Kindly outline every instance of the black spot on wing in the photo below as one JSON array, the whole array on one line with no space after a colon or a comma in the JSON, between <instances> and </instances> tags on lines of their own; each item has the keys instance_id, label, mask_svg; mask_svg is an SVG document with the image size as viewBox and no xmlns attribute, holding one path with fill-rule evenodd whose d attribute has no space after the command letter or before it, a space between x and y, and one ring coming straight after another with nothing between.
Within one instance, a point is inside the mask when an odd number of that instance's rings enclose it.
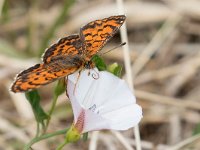
<instances>
[{"instance_id":1,"label":"black spot on wing","mask_svg":"<svg viewBox=\"0 0 200 150\"><path fill-rule=\"evenodd\" d=\"M25 70L20 73L19 73L17 77L19 77L23 75L31 72L39 68L40 68L41 64L36 64L36 65L29 68Z\"/></svg>"},{"instance_id":2,"label":"black spot on wing","mask_svg":"<svg viewBox=\"0 0 200 150\"><path fill-rule=\"evenodd\" d=\"M51 57L53 54L54 56L54 52L57 51L59 52L57 52L58 54L56 55L60 55L63 54L63 49L65 45L74 47L79 53L79 49L81 49L82 45L82 41L80 40L79 35L71 35L66 37L65 37L61 39L56 43L51 46L51 47L46 50L43 56L43 59L44 63L47 63L47 59Z\"/></svg>"}]
</instances>

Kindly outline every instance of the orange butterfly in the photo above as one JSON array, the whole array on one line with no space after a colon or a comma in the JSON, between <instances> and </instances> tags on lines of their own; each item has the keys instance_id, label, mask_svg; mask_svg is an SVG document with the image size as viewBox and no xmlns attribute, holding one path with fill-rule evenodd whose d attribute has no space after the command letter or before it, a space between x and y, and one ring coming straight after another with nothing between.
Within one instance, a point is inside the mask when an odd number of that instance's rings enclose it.
<instances>
[{"instance_id":1,"label":"orange butterfly","mask_svg":"<svg viewBox=\"0 0 200 150\"><path fill-rule=\"evenodd\" d=\"M113 16L99 20L93 21L87 24L80 29L79 35L71 35L67 37L61 38L58 42L47 49L43 56L43 63L36 65L25 70L18 74L11 88L12 92L22 92L37 88L41 86L52 82L59 78L69 75L80 69L87 68L89 69L95 67L91 61L92 56L94 56L111 38L119 29L124 22L126 18L123 14L118 16Z\"/></svg>"}]
</instances>

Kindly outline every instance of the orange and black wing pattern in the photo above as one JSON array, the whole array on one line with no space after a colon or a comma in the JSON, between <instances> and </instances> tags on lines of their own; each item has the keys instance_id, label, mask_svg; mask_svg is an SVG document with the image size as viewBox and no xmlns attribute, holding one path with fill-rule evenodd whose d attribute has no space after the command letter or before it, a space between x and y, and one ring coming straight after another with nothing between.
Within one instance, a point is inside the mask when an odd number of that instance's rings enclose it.
<instances>
[{"instance_id":1,"label":"orange and black wing pattern","mask_svg":"<svg viewBox=\"0 0 200 150\"><path fill-rule=\"evenodd\" d=\"M59 78L66 76L74 72L79 69L80 66L76 65L69 65L65 67L67 68L62 68L57 65L54 64L49 66L44 64L36 64L35 66L28 68L30 69L25 70L19 74L17 75L16 79L12 85L11 90L11 91L16 92L24 92L30 90L35 89L41 86L52 82Z\"/></svg>"},{"instance_id":2,"label":"orange and black wing pattern","mask_svg":"<svg viewBox=\"0 0 200 150\"><path fill-rule=\"evenodd\" d=\"M43 55L43 61L44 63L48 63L52 61L55 57L60 56L74 56L82 53L83 49L82 42L80 39L79 35L70 35L70 36L62 38L56 43L51 46L51 47L47 49Z\"/></svg>"},{"instance_id":3,"label":"orange and black wing pattern","mask_svg":"<svg viewBox=\"0 0 200 150\"><path fill-rule=\"evenodd\" d=\"M59 78L66 76L73 73L81 67L83 63L83 61L79 54L81 53L82 49L81 43L80 39L78 35L74 35L67 37L63 38L56 43L47 50L44 55L43 58L44 63L40 64L38 64L23 71L19 74L17 76L13 84L12 83L11 91L16 92L24 92L30 90L35 89L41 86L52 82Z\"/></svg>"},{"instance_id":4,"label":"orange and black wing pattern","mask_svg":"<svg viewBox=\"0 0 200 150\"><path fill-rule=\"evenodd\" d=\"M47 70L44 66L44 64L36 64L35 66L31 67L28 69L23 71L19 74L17 75L15 80L11 88L11 91L16 92L22 92L27 91L31 89L34 89L42 85L46 84L52 80L54 76L50 73L49 75L49 70Z\"/></svg>"},{"instance_id":5,"label":"orange and black wing pattern","mask_svg":"<svg viewBox=\"0 0 200 150\"><path fill-rule=\"evenodd\" d=\"M99 51L107 42L118 30L124 22L126 17L123 15L118 16L113 16L101 20L97 20L89 23L80 29L80 35L72 35L61 39L55 44L46 50L43 56L43 63L35 65L36 66L31 67L17 75L16 79L12 85L11 90L14 92L23 92L37 88L41 86L52 82L59 78L66 76L73 73L85 65L84 63L90 61L91 57Z\"/></svg>"},{"instance_id":6,"label":"orange and black wing pattern","mask_svg":"<svg viewBox=\"0 0 200 150\"><path fill-rule=\"evenodd\" d=\"M124 15L121 15L117 16L113 16L100 20L93 21L84 26L80 29L80 37L83 42L84 43L86 52L84 52L84 55L89 59L99 51L113 36L119 29L122 25L124 22L126 18Z\"/></svg>"}]
</instances>

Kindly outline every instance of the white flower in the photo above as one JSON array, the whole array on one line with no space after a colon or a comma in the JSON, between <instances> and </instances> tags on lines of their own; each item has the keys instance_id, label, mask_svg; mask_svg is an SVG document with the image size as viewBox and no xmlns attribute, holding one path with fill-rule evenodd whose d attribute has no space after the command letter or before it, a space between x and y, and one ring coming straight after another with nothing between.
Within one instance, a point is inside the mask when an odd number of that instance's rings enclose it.
<instances>
[{"instance_id":1,"label":"white flower","mask_svg":"<svg viewBox=\"0 0 200 150\"><path fill-rule=\"evenodd\" d=\"M140 106L136 104L136 100L135 97L130 90L124 80L121 79L108 72L104 71L99 72L96 68L95 70L90 70L90 75L88 74L89 70L85 70L81 72L79 79L77 79L79 73L75 73L69 76L68 75L67 91L69 98L71 102L74 115L74 127L79 131L77 132L82 133L95 130L106 129L122 130L126 130L138 124L142 117L142 110ZM92 76L96 74L96 79Z\"/></svg>"}]
</instances>

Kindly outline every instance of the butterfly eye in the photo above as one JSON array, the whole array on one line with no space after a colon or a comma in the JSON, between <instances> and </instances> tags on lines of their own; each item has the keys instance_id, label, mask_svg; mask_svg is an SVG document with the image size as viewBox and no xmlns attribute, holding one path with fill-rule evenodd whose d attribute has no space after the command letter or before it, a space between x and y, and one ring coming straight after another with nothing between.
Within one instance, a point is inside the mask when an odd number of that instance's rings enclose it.
<instances>
[{"instance_id":1,"label":"butterfly eye","mask_svg":"<svg viewBox=\"0 0 200 150\"><path fill-rule=\"evenodd\" d=\"M84 65L85 69L90 69L94 68L94 63L91 61L87 61L89 62L85 62L85 63Z\"/></svg>"}]
</instances>

